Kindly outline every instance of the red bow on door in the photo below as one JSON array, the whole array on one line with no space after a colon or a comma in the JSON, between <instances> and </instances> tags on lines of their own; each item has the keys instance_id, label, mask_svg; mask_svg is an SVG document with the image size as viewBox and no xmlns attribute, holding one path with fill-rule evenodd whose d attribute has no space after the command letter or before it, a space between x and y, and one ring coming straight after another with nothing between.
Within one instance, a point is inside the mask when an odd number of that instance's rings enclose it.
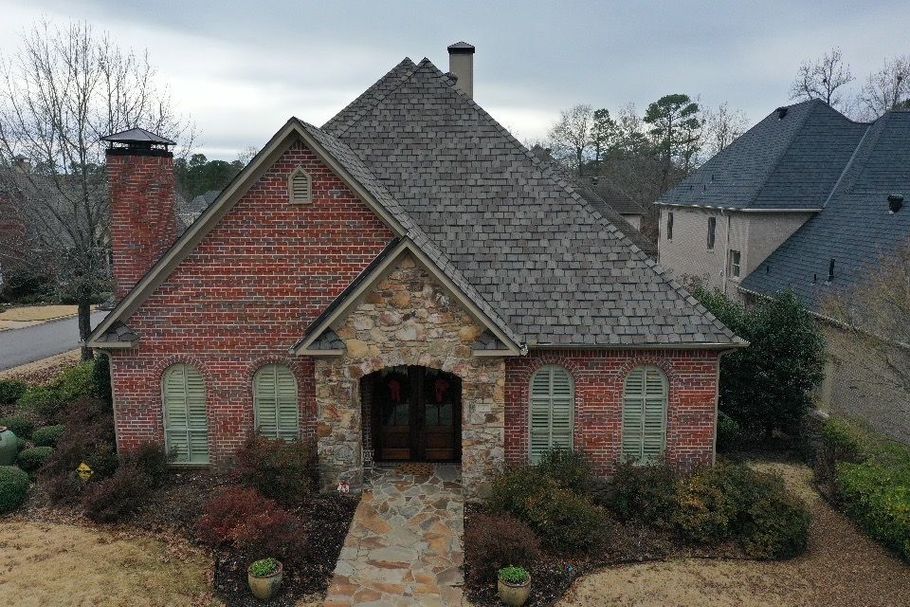
<instances>
[{"instance_id":1,"label":"red bow on door","mask_svg":"<svg viewBox=\"0 0 910 607\"><path fill-rule=\"evenodd\" d=\"M449 388L449 381L440 378L435 381L434 386L435 398L437 404L442 403L445 396Z\"/></svg>"},{"instance_id":2,"label":"red bow on door","mask_svg":"<svg viewBox=\"0 0 910 607\"><path fill-rule=\"evenodd\" d=\"M401 401L401 383L395 379L391 379L387 382L390 398L392 401L397 403Z\"/></svg>"}]
</instances>

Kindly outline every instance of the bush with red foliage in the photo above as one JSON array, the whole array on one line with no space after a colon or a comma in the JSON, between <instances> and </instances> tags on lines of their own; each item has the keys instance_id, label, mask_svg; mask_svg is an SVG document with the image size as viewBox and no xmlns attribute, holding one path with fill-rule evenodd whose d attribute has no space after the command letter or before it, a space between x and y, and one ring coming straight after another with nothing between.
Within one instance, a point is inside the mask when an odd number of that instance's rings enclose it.
<instances>
[{"instance_id":1,"label":"bush with red foliage","mask_svg":"<svg viewBox=\"0 0 910 607\"><path fill-rule=\"evenodd\" d=\"M256 489L265 496L276 500L287 507L295 507L300 505L318 489L318 483L316 450L312 441L288 441L256 436L246 442L236 455L235 474L239 483Z\"/></svg>"},{"instance_id":2,"label":"bush with red foliage","mask_svg":"<svg viewBox=\"0 0 910 607\"><path fill-rule=\"evenodd\" d=\"M88 482L82 497L82 504L88 518L96 522L109 523L121 521L138 510L144 503L153 488L153 480L140 468L133 464L122 464L111 477L98 481Z\"/></svg>"},{"instance_id":3,"label":"bush with red foliage","mask_svg":"<svg viewBox=\"0 0 910 607\"><path fill-rule=\"evenodd\" d=\"M531 528L513 516L505 514L492 515L482 514L475 514L468 519L464 536L466 575L469 581L479 585L496 579L498 569L508 566L519 566L529 569L541 558L540 541Z\"/></svg>"},{"instance_id":4,"label":"bush with red foliage","mask_svg":"<svg viewBox=\"0 0 910 607\"><path fill-rule=\"evenodd\" d=\"M240 550L252 558L276 557L287 562L293 561L301 555L305 539L303 521L283 508L275 501L265 497L254 488L244 487L229 487L206 503L203 515L197 525L197 537L203 542L212 546Z\"/></svg>"}]
</instances>

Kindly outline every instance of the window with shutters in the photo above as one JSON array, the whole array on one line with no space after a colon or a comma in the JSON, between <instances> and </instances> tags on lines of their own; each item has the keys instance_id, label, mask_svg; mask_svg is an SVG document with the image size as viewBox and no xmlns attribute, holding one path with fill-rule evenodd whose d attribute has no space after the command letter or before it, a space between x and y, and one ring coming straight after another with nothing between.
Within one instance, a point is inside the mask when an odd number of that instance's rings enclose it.
<instances>
[{"instance_id":1,"label":"window with shutters","mask_svg":"<svg viewBox=\"0 0 910 607\"><path fill-rule=\"evenodd\" d=\"M623 397L622 432L622 456L625 461L644 464L659 462L663 456L666 442L666 420L668 400L668 381L661 369L651 366L634 368L626 379Z\"/></svg>"},{"instance_id":2,"label":"window with shutters","mask_svg":"<svg viewBox=\"0 0 910 607\"><path fill-rule=\"evenodd\" d=\"M531 463L537 463L546 452L553 449L573 449L574 413L574 385L570 375L566 369L555 366L548 366L540 369L531 377L529 411L530 453Z\"/></svg>"},{"instance_id":3,"label":"window with shutters","mask_svg":"<svg viewBox=\"0 0 910 607\"><path fill-rule=\"evenodd\" d=\"M302 167L298 167L295 171L291 173L288 183L289 191L289 199L291 203L300 204L311 203L313 199L312 194L312 178Z\"/></svg>"},{"instance_id":4,"label":"window with shutters","mask_svg":"<svg viewBox=\"0 0 910 607\"><path fill-rule=\"evenodd\" d=\"M173 455L173 462L179 464L205 465L209 463L208 422L206 407L206 393L204 381L198 370L187 364L175 364L165 371L162 382L166 450Z\"/></svg>"},{"instance_id":5,"label":"window with shutters","mask_svg":"<svg viewBox=\"0 0 910 607\"><path fill-rule=\"evenodd\" d=\"M297 382L291 370L287 366L274 364L262 367L254 376L254 407L256 432L263 436L288 440L296 440L299 436L299 412Z\"/></svg>"}]
</instances>

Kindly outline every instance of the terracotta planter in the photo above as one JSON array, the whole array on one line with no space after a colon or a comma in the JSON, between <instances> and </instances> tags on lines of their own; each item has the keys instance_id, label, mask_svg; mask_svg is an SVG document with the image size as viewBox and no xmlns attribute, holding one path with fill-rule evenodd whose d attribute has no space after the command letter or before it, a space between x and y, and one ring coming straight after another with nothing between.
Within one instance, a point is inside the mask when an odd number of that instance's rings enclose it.
<instances>
[{"instance_id":1,"label":"terracotta planter","mask_svg":"<svg viewBox=\"0 0 910 607\"><path fill-rule=\"evenodd\" d=\"M279 591L283 577L283 566L279 561L277 570L272 575L260 577L254 576L248 569L248 584L254 597L260 600L267 600L273 597Z\"/></svg>"},{"instance_id":2,"label":"terracotta planter","mask_svg":"<svg viewBox=\"0 0 910 607\"><path fill-rule=\"evenodd\" d=\"M531 577L523 584L510 584L502 580L498 580L498 594L503 603L510 607L522 607L529 598Z\"/></svg>"}]
</instances>

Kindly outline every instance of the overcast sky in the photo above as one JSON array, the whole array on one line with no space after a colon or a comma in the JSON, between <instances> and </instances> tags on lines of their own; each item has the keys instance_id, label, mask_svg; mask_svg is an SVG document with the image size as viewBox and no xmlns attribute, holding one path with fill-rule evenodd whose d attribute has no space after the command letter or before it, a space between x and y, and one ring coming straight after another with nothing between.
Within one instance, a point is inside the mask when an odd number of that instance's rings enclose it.
<instances>
[{"instance_id":1,"label":"overcast sky","mask_svg":"<svg viewBox=\"0 0 910 607\"><path fill-rule=\"evenodd\" d=\"M190 115L199 128L198 147L211 158L231 159L248 146L260 148L291 114L320 125L403 58L429 58L444 71L448 69L446 45L462 39L475 45L475 99L522 141L541 139L562 108L582 102L614 110L631 101L641 109L664 93L685 92L711 107L725 101L745 111L751 124L788 100L789 84L801 61L840 45L858 81L880 66L884 57L910 53L910 3L906 0L871 2L772 1L568 2L469 0L428 2L360 1L209 1L0 0L0 54L15 52L22 31L42 16L64 24L70 19L86 20L99 30L108 30L122 46L147 50L163 82L170 87L177 110Z\"/></svg>"}]
</instances>

